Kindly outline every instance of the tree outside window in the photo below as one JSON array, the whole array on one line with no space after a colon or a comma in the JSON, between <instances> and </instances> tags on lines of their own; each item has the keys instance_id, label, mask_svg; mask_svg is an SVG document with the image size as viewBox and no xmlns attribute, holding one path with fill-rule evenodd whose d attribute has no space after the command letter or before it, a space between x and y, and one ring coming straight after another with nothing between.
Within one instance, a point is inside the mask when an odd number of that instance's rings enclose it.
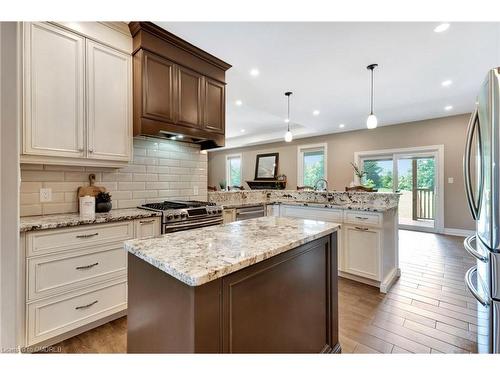
<instances>
[{"instance_id":1,"label":"tree outside window","mask_svg":"<svg viewBox=\"0 0 500 375\"><path fill-rule=\"evenodd\" d=\"M227 165L227 176L228 186L241 186L242 181L241 176L241 157L239 156L228 156L226 161Z\"/></svg>"}]
</instances>

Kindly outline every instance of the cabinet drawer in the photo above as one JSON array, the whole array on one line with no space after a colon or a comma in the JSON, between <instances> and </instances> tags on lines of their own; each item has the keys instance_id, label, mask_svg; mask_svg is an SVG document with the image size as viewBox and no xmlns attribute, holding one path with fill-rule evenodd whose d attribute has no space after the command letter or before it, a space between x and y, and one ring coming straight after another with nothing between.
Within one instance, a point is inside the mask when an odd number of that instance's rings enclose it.
<instances>
[{"instance_id":1,"label":"cabinet drawer","mask_svg":"<svg viewBox=\"0 0 500 375\"><path fill-rule=\"evenodd\" d=\"M381 226L382 222L382 213L370 213L362 211L346 211L345 214L344 221L347 223L364 225Z\"/></svg>"},{"instance_id":2,"label":"cabinet drawer","mask_svg":"<svg viewBox=\"0 0 500 375\"><path fill-rule=\"evenodd\" d=\"M49 299L41 300L27 305L27 344L32 345L59 335L123 310L127 308L127 285L126 280L123 280L111 282L97 288L89 289L79 293L74 293Z\"/></svg>"},{"instance_id":3,"label":"cabinet drawer","mask_svg":"<svg viewBox=\"0 0 500 375\"><path fill-rule=\"evenodd\" d=\"M293 206L281 205L280 212L281 216L295 217L298 218L316 220L335 222L342 223L342 211L338 209L324 208L320 208L304 206Z\"/></svg>"},{"instance_id":4,"label":"cabinet drawer","mask_svg":"<svg viewBox=\"0 0 500 375\"><path fill-rule=\"evenodd\" d=\"M28 300L36 299L45 297L98 283L121 275L125 276L127 267L127 255L122 246L112 245L104 249L85 249L69 253L58 253L45 256L30 258L27 259L27 270L28 274L27 283L27 294Z\"/></svg>"},{"instance_id":5,"label":"cabinet drawer","mask_svg":"<svg viewBox=\"0 0 500 375\"><path fill-rule=\"evenodd\" d=\"M161 231L161 221L159 217L149 218L139 219L135 220L135 231L137 239L141 239L152 238L160 235Z\"/></svg>"},{"instance_id":6,"label":"cabinet drawer","mask_svg":"<svg viewBox=\"0 0 500 375\"><path fill-rule=\"evenodd\" d=\"M67 228L56 229L37 231L27 233L26 244L27 257L32 256L47 254L61 251L74 250L87 247L98 246L114 243L120 243L128 239L132 239L134 234L133 221L125 221L123 222L89 225Z\"/></svg>"}]
</instances>

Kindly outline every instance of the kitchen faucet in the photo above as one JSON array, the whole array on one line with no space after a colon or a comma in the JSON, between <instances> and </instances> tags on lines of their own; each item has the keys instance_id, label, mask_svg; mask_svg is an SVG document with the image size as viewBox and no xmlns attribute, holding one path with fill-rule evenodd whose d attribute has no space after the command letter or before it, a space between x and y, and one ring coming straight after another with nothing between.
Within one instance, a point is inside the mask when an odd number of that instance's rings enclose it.
<instances>
[{"instance_id":1,"label":"kitchen faucet","mask_svg":"<svg viewBox=\"0 0 500 375\"><path fill-rule=\"evenodd\" d=\"M317 191L328 191L328 181L325 179L320 179L315 183L314 188L314 190ZM324 182L325 184L325 189L318 189L318 185L320 182Z\"/></svg>"}]
</instances>

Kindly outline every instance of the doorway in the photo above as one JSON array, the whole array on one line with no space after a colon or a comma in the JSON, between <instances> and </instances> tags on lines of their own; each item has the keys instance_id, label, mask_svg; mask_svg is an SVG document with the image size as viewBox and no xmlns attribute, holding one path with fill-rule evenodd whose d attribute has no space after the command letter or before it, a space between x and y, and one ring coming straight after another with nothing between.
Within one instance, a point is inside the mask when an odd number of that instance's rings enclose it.
<instances>
[{"instance_id":1,"label":"doorway","mask_svg":"<svg viewBox=\"0 0 500 375\"><path fill-rule=\"evenodd\" d=\"M443 145L418 148L359 152L355 154L355 161L366 173L360 181L362 185L374 188L379 192L396 192L400 194L398 214L399 227L405 229L438 232L443 232L443 198L441 194L442 178L441 161L443 152Z\"/></svg>"}]
</instances>

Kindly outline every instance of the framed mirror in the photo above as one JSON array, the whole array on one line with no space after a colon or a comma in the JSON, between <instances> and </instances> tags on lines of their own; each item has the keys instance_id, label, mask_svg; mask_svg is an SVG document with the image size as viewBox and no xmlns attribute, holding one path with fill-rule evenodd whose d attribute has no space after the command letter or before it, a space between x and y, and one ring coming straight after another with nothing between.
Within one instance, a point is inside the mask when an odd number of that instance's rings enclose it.
<instances>
[{"instance_id":1,"label":"framed mirror","mask_svg":"<svg viewBox=\"0 0 500 375\"><path fill-rule=\"evenodd\" d=\"M260 154L256 156L255 180L276 180L278 171L279 153L269 153L267 154Z\"/></svg>"}]
</instances>

